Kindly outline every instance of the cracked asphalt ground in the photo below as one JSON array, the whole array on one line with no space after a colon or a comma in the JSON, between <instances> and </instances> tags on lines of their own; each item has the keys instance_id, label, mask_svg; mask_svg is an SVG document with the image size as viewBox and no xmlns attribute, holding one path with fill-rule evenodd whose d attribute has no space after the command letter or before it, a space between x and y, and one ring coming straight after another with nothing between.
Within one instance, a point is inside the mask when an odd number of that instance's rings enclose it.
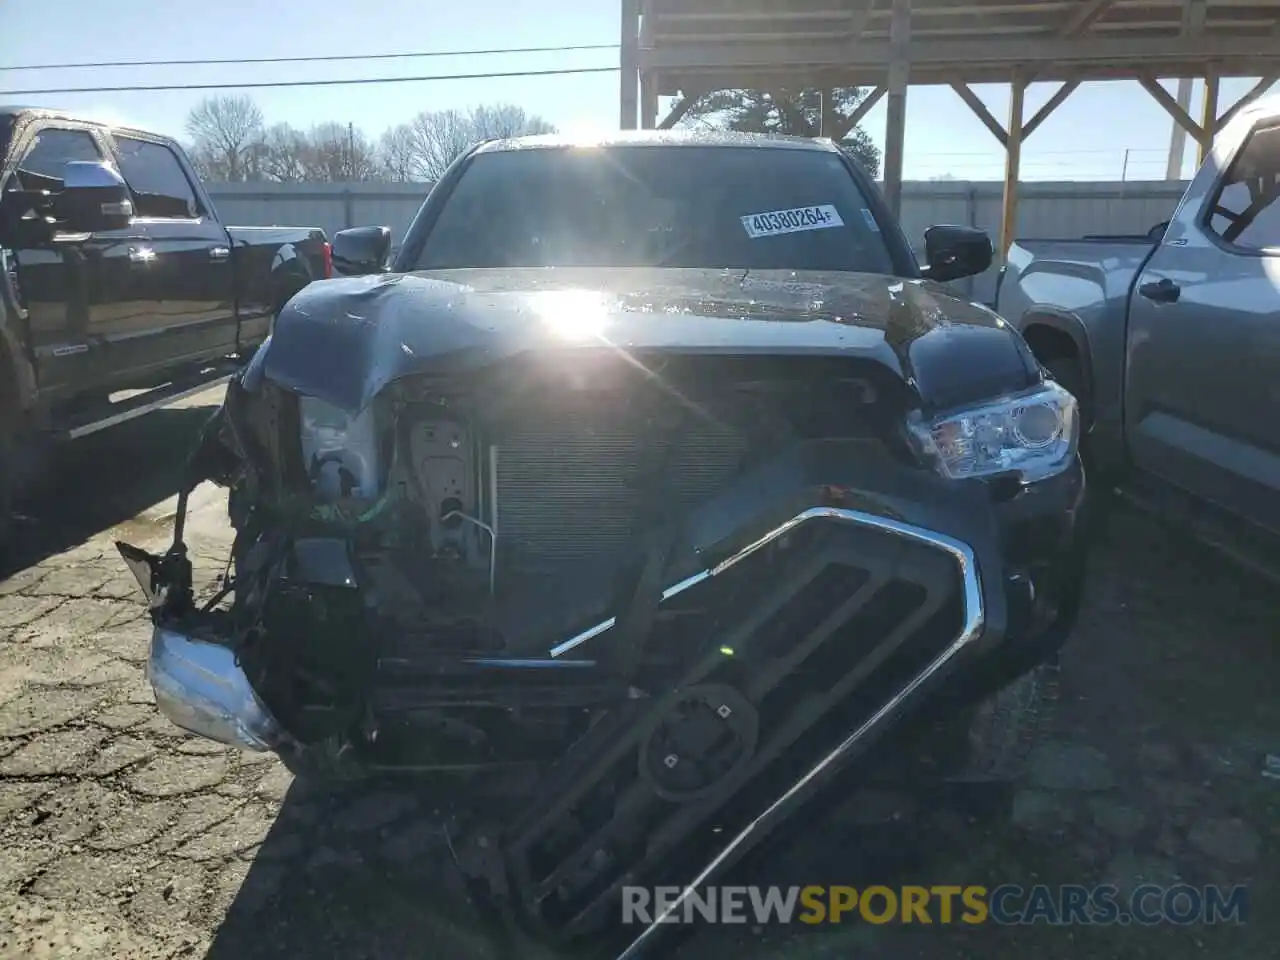
<instances>
[{"instance_id":1,"label":"cracked asphalt ground","mask_svg":"<svg viewBox=\"0 0 1280 960\"><path fill-rule=\"evenodd\" d=\"M499 942L472 909L448 865L447 843L420 796L403 786L377 784L351 794L309 792L271 758L225 750L186 735L158 716L142 671L149 629L133 584L111 548L116 537L159 548L168 542L176 467L218 392L85 440L71 450L24 520L0 587L0 957L258 958L551 957L555 953L518 939ZM1263 957L1280 952L1280 920L1271 908L1280 889L1280 782L1261 776L1266 753L1280 753L1280 700L1277 696L1280 603L1272 589L1143 517L1118 511L1099 547L1084 617L1063 665L1061 701L1052 739L1036 753L1028 779L1008 793L915 796L872 787L853 792L807 832L749 867L743 882L868 884L1211 883L1248 884L1251 908L1246 926L1062 928L842 924L823 928L709 927L673 946L679 956L996 958ZM199 579L220 574L229 542L219 490L199 489L189 529Z\"/></svg>"}]
</instances>

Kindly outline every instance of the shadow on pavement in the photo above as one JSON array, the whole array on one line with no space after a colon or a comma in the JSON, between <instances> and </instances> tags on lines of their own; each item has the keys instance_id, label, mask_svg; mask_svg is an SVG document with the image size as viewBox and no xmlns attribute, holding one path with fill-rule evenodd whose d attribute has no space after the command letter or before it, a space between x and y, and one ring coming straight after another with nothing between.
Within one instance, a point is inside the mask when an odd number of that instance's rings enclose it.
<instances>
[{"instance_id":1,"label":"shadow on pavement","mask_svg":"<svg viewBox=\"0 0 1280 960\"><path fill-rule=\"evenodd\" d=\"M425 956L493 960L612 960L642 928L614 929L606 936L572 947L553 947L535 940L471 902L451 859L449 839L413 793L370 784L343 795L317 795L295 782L219 928L205 960L255 960L260 957L305 956L312 960ZM948 796L944 815L915 817L910 823L854 823L839 803L827 806L819 824L787 832L719 883L767 885L911 883L939 853L964 844L981 818L998 815L988 798L965 797L969 812ZM748 946L770 948L779 931L764 935L747 924L672 930L644 959L743 956ZM821 937L831 927L798 933ZM798 932L793 927L786 931L788 941ZM1003 810L1003 795L993 802Z\"/></svg>"},{"instance_id":2,"label":"shadow on pavement","mask_svg":"<svg viewBox=\"0 0 1280 960\"><path fill-rule=\"evenodd\" d=\"M382 788L374 782L348 794L316 795L295 782L285 799L278 817L251 865L205 956L206 960L249 960L293 956L317 960L368 958L444 957L477 960L549 960L571 956L533 943L470 903L459 875L453 868L448 839L410 791Z\"/></svg>"},{"instance_id":3,"label":"shadow on pavement","mask_svg":"<svg viewBox=\"0 0 1280 960\"><path fill-rule=\"evenodd\" d=\"M176 493L182 467L205 422L216 411L216 405L166 408L57 448L40 480L18 506L10 546L0 561L0 579L77 545L103 531L130 521L143 511Z\"/></svg>"}]
</instances>

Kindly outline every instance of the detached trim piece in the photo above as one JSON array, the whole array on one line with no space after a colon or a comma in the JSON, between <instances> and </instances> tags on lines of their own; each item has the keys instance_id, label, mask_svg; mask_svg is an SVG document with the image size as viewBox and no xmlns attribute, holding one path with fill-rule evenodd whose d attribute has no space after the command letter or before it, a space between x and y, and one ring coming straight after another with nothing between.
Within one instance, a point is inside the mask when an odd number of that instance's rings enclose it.
<instances>
[{"instance_id":1,"label":"detached trim piece","mask_svg":"<svg viewBox=\"0 0 1280 960\"><path fill-rule=\"evenodd\" d=\"M701 571L663 590L662 600L666 601L729 569L804 523L815 520L831 520L865 527L944 550L955 559L963 581L964 624L954 650L980 636L985 623L985 616L980 576L973 551L968 545L954 538L924 528L861 511L831 507L814 507L803 512L782 524L712 568ZM558 657L607 632L616 625L616 617L611 617L551 648L550 657Z\"/></svg>"},{"instance_id":2,"label":"detached trim piece","mask_svg":"<svg viewBox=\"0 0 1280 960\"><path fill-rule=\"evenodd\" d=\"M815 508L802 513L705 574L712 577L798 525L814 519L832 519L865 526L947 551L957 560L964 581L965 623L958 637L925 668L733 837L667 908L649 924L615 960L637 960L696 891L734 863L835 774L855 755L864 740L881 726L898 718L919 688L983 632L984 616L980 578L972 548L950 537L904 523L856 511L834 508Z\"/></svg>"},{"instance_id":3,"label":"detached trim piece","mask_svg":"<svg viewBox=\"0 0 1280 960\"><path fill-rule=\"evenodd\" d=\"M231 649L192 637L166 627L158 626L154 628L147 670L159 711L177 726L199 736L248 751L263 752L276 749L285 739L280 727L257 695Z\"/></svg>"}]
</instances>

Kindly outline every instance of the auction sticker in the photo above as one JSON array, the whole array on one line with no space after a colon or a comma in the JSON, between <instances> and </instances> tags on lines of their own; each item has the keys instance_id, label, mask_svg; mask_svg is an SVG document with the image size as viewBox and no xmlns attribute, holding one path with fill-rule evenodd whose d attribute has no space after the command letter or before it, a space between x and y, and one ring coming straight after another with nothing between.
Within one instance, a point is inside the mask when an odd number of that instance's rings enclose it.
<instances>
[{"instance_id":1,"label":"auction sticker","mask_svg":"<svg viewBox=\"0 0 1280 960\"><path fill-rule=\"evenodd\" d=\"M845 225L837 210L831 203L804 207L753 214L741 217L742 224L749 236L754 238L838 227Z\"/></svg>"}]
</instances>

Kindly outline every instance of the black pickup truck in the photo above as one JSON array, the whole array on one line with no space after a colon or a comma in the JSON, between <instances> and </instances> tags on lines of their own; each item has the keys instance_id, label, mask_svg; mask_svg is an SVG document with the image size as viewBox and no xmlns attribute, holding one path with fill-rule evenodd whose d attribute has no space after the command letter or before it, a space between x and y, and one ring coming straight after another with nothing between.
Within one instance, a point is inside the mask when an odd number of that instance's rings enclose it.
<instances>
[{"instance_id":1,"label":"black pickup truck","mask_svg":"<svg viewBox=\"0 0 1280 960\"><path fill-rule=\"evenodd\" d=\"M0 107L0 460L0 530L7 531L12 497L31 475L46 441L77 437L143 413L203 387L264 340L276 313L302 286L331 273L330 248L318 228L229 227L222 224L181 147L170 139L141 131L108 126L45 110ZM111 403L112 394L133 392L128 400Z\"/></svg>"},{"instance_id":2,"label":"black pickup truck","mask_svg":"<svg viewBox=\"0 0 1280 960\"><path fill-rule=\"evenodd\" d=\"M574 940L617 914L624 885L702 887L773 832L811 817L797 812L843 768L898 760L914 780L1005 780L1015 775L1051 701L1054 656L1075 622L1087 549L1085 479L1077 453L1076 400L1043 372L1023 338L995 313L948 293L945 282L981 273L993 259L989 237L970 227L930 227L923 270L869 176L830 141L647 131L585 142L552 137L490 142L472 150L432 189L391 264L389 228L365 226L334 235L334 270L349 276L309 286L281 310L270 339L232 380L220 415L210 419L180 491L172 546L162 557L120 543L155 620L148 673L162 714L212 740L278 753L295 772L314 781L411 773L434 795L464 879L542 931ZM229 488L234 580L198 607L182 522L188 491L205 478ZM914 766L918 735L938 762Z\"/></svg>"}]
</instances>

